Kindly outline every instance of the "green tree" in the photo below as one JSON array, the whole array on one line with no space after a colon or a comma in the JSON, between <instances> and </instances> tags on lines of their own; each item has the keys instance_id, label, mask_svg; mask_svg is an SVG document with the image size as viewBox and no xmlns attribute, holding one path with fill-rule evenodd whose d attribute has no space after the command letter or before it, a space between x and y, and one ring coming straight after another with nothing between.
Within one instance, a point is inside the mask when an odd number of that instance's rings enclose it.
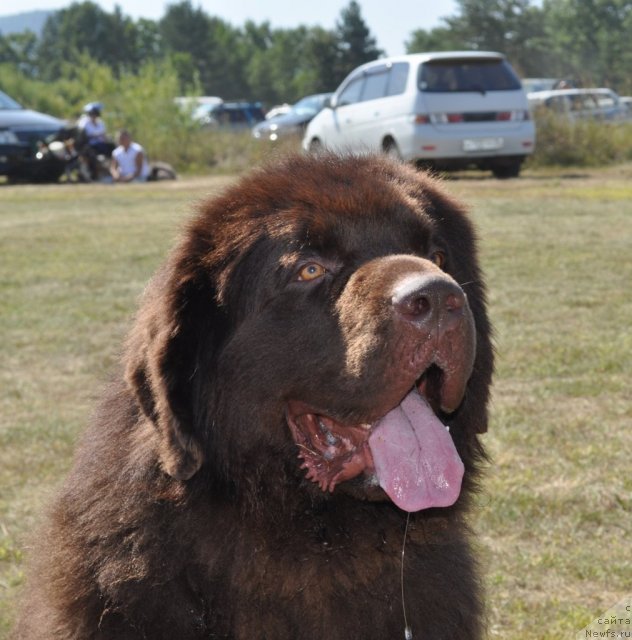
<instances>
[{"instance_id":1,"label":"green tree","mask_svg":"<svg viewBox=\"0 0 632 640\"><path fill-rule=\"evenodd\" d=\"M361 14L360 6L357 1L352 0L347 7L342 10L340 18L336 25L335 34L338 41L338 59L336 67L338 81L342 80L346 75L356 67L366 62L374 60L383 55L383 51L377 47L377 41L371 34Z\"/></svg>"},{"instance_id":2,"label":"green tree","mask_svg":"<svg viewBox=\"0 0 632 640\"><path fill-rule=\"evenodd\" d=\"M459 7L458 15L443 19L448 29L466 49L499 51L505 54L522 75L537 75L541 74L549 56L549 45L545 36L543 11L539 7L533 6L530 0L458 0Z\"/></svg>"},{"instance_id":3,"label":"green tree","mask_svg":"<svg viewBox=\"0 0 632 640\"><path fill-rule=\"evenodd\" d=\"M339 78L336 72L339 56L339 41L334 32L318 27L310 27L300 26L294 29L273 29L268 22L259 25L250 22L245 25L242 36L244 51L248 52L246 58L247 79L251 97L262 100L268 105L284 102L293 102L309 94L335 90Z\"/></svg>"},{"instance_id":4,"label":"green tree","mask_svg":"<svg viewBox=\"0 0 632 640\"><path fill-rule=\"evenodd\" d=\"M557 75L573 77L584 85L603 85L612 87L622 93L632 93L632 77L629 72L632 67L632 2L628 0L549 0L544 2L543 8L546 16L546 28L551 46L551 59L554 63Z\"/></svg>"},{"instance_id":5,"label":"green tree","mask_svg":"<svg viewBox=\"0 0 632 640\"><path fill-rule=\"evenodd\" d=\"M197 74L205 91L213 71L209 68L207 58L210 36L210 20L206 13L200 8L194 8L189 0L168 5L165 13L158 24L161 41L165 51L169 53L176 62L178 73Z\"/></svg>"},{"instance_id":6,"label":"green tree","mask_svg":"<svg viewBox=\"0 0 632 640\"><path fill-rule=\"evenodd\" d=\"M111 15L92 2L86 1L55 12L47 21L44 27L38 49L39 71L45 79L52 80L58 77L64 64L68 62L79 63L81 54L87 54L96 61L111 67L116 74L127 68L137 68L140 61L138 57L136 31L134 23L129 17L124 16L118 6Z\"/></svg>"},{"instance_id":7,"label":"green tree","mask_svg":"<svg viewBox=\"0 0 632 640\"><path fill-rule=\"evenodd\" d=\"M0 64L7 63L14 65L27 76L34 76L37 72L37 36L32 32L27 30L21 33L12 33L4 36L0 33Z\"/></svg>"},{"instance_id":8,"label":"green tree","mask_svg":"<svg viewBox=\"0 0 632 640\"><path fill-rule=\"evenodd\" d=\"M309 36L310 30L306 27L302 26L294 29L284 29L270 30L264 46L253 51L247 67L248 78L251 94L265 102L269 105L281 102L294 102L305 94L314 92L315 78L310 76L306 66L305 51L311 40Z\"/></svg>"},{"instance_id":9,"label":"green tree","mask_svg":"<svg viewBox=\"0 0 632 640\"><path fill-rule=\"evenodd\" d=\"M164 55L164 48L159 26L157 22L149 19L141 18L135 23L135 44L136 56L140 64L161 59Z\"/></svg>"},{"instance_id":10,"label":"green tree","mask_svg":"<svg viewBox=\"0 0 632 640\"><path fill-rule=\"evenodd\" d=\"M462 50L467 48L463 41L461 36L454 32L451 28L443 27L437 27L428 31L421 29L415 30L411 35L409 40L405 42L405 45L407 53L413 53L437 51Z\"/></svg>"},{"instance_id":11,"label":"green tree","mask_svg":"<svg viewBox=\"0 0 632 640\"><path fill-rule=\"evenodd\" d=\"M318 27L313 27L307 32L303 46L301 66L296 79L297 91L302 95L334 91L342 78L337 70L338 62L338 39L334 32Z\"/></svg>"},{"instance_id":12,"label":"green tree","mask_svg":"<svg viewBox=\"0 0 632 640\"><path fill-rule=\"evenodd\" d=\"M212 17L210 21L209 48L207 55L209 72L208 82L205 86L210 94L220 96L226 99L239 99L251 97L245 70L250 52L244 51L242 31L219 18Z\"/></svg>"},{"instance_id":13,"label":"green tree","mask_svg":"<svg viewBox=\"0 0 632 640\"><path fill-rule=\"evenodd\" d=\"M177 54L178 65L182 67L184 61L188 59L195 71L204 92L210 95L217 95L227 99L242 97L247 91L242 53L244 49L240 46L241 32L219 18L209 16L200 8L194 8L189 0L183 0L177 3L168 5L166 12L159 24L163 44L166 51Z\"/></svg>"}]
</instances>

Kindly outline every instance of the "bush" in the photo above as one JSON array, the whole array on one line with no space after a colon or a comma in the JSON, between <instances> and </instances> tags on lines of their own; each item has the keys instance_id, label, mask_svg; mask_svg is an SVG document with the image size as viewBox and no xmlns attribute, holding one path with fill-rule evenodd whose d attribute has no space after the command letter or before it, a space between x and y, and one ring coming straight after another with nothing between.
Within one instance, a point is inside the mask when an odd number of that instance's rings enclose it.
<instances>
[{"instance_id":1,"label":"bush","mask_svg":"<svg viewBox=\"0 0 632 640\"><path fill-rule=\"evenodd\" d=\"M603 166L632 160L632 122L608 122L592 120L584 120L573 122L562 116L543 110L537 110L535 116L537 137L535 152L528 162L528 167L559 166Z\"/></svg>"}]
</instances>

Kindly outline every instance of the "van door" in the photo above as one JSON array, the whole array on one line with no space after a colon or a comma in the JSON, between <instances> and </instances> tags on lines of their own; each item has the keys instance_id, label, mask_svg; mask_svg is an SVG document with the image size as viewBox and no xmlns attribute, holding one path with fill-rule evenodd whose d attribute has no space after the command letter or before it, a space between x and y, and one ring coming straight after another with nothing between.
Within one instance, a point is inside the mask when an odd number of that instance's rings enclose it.
<instances>
[{"instance_id":1,"label":"van door","mask_svg":"<svg viewBox=\"0 0 632 640\"><path fill-rule=\"evenodd\" d=\"M360 101L355 110L352 135L354 146L357 150L380 151L384 128L383 117L384 117L382 100L384 99L388 85L389 71L386 65L380 65L369 69L365 73L365 78L360 97Z\"/></svg>"},{"instance_id":2,"label":"van door","mask_svg":"<svg viewBox=\"0 0 632 640\"><path fill-rule=\"evenodd\" d=\"M404 93L408 74L409 63L389 63L371 66L351 80L341 91L336 102L332 125L334 130L325 137L330 147L334 140L336 149L358 152L381 151L386 137L397 140L398 120L403 119L402 100L395 97Z\"/></svg>"},{"instance_id":3,"label":"van door","mask_svg":"<svg viewBox=\"0 0 632 640\"><path fill-rule=\"evenodd\" d=\"M362 110L360 99L364 82L364 75L359 75L349 80L336 97L333 105L331 118L323 130L323 138L327 143L327 147L340 151L352 151L357 150L357 126L361 120Z\"/></svg>"},{"instance_id":4,"label":"van door","mask_svg":"<svg viewBox=\"0 0 632 640\"><path fill-rule=\"evenodd\" d=\"M366 72L366 77L361 96L361 102L364 108L364 116L358 124L357 136L364 146L374 151L382 151L386 149L386 144L394 145L397 154L401 154L402 143L410 126L411 112L414 100L406 98L405 93L410 66L408 62L395 62L374 67Z\"/></svg>"}]
</instances>

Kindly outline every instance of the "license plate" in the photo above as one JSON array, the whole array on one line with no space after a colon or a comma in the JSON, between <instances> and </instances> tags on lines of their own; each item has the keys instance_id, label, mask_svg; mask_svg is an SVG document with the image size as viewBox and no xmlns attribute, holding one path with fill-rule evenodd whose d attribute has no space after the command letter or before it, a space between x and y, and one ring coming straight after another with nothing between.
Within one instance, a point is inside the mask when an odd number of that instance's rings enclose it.
<instances>
[{"instance_id":1,"label":"license plate","mask_svg":"<svg viewBox=\"0 0 632 640\"><path fill-rule=\"evenodd\" d=\"M503 138L480 138L476 139L463 139L463 151L468 152L487 151L500 149L504 146L504 142Z\"/></svg>"}]
</instances>

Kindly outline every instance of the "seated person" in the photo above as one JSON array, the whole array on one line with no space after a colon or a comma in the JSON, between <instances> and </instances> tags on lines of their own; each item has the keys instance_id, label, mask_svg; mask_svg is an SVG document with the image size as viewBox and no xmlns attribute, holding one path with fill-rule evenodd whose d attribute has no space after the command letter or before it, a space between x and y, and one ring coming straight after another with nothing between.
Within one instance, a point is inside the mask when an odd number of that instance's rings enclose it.
<instances>
[{"instance_id":1,"label":"seated person","mask_svg":"<svg viewBox=\"0 0 632 640\"><path fill-rule=\"evenodd\" d=\"M85 141L95 153L110 156L114 146L108 139L106 126L101 117L101 106L97 103L86 105L85 112L78 122L78 126L83 136Z\"/></svg>"},{"instance_id":2,"label":"seated person","mask_svg":"<svg viewBox=\"0 0 632 640\"><path fill-rule=\"evenodd\" d=\"M77 142L77 146L80 154L84 159L88 166L90 174L90 178L94 180L98 179L99 170L97 158L100 156L110 157L115 145L108 139L107 134L106 126L104 122L101 118L101 107L100 103L89 103L84 109L84 113L77 123L79 133Z\"/></svg>"},{"instance_id":3,"label":"seated person","mask_svg":"<svg viewBox=\"0 0 632 640\"><path fill-rule=\"evenodd\" d=\"M143 148L139 143L133 141L130 133L126 130L122 130L118 136L118 140L119 146L114 149L111 159L110 172L113 179L116 182L146 181L149 177L150 173L150 167Z\"/></svg>"}]
</instances>

